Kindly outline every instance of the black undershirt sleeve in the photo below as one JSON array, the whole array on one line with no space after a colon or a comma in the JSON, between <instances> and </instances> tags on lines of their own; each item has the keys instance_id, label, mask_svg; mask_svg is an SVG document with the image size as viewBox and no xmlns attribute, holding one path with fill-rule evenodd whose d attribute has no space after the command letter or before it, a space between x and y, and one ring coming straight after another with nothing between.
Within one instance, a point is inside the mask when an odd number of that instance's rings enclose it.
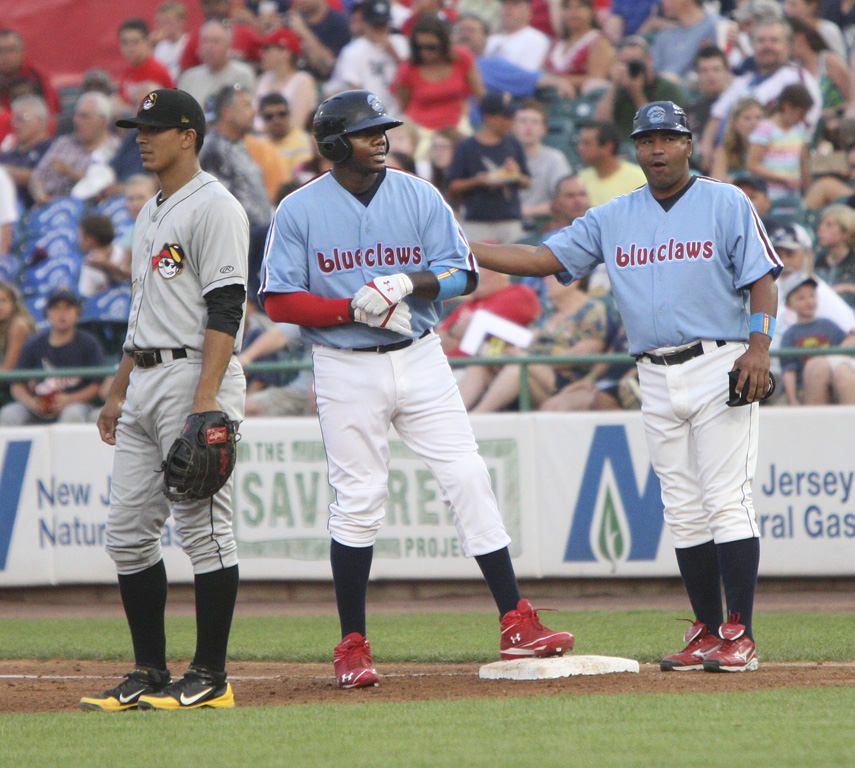
<instances>
[{"instance_id":1,"label":"black undershirt sleeve","mask_svg":"<svg viewBox=\"0 0 855 768\"><path fill-rule=\"evenodd\" d=\"M204 297L208 311L207 329L216 330L235 337L238 331L243 314L246 295L245 287L240 284L233 284L209 291Z\"/></svg>"}]
</instances>

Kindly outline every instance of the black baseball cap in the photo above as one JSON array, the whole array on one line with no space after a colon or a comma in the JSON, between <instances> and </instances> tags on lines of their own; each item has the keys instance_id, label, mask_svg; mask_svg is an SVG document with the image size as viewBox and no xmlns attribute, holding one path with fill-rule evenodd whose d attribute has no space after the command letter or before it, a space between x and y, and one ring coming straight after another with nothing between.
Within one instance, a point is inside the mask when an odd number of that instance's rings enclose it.
<instances>
[{"instance_id":1,"label":"black baseball cap","mask_svg":"<svg viewBox=\"0 0 855 768\"><path fill-rule=\"evenodd\" d=\"M179 89L158 89L147 94L142 101L136 117L117 120L116 126L123 128L138 128L142 126L165 128L194 129L200 135L205 135L206 121L201 105L188 93Z\"/></svg>"},{"instance_id":2,"label":"black baseball cap","mask_svg":"<svg viewBox=\"0 0 855 768\"><path fill-rule=\"evenodd\" d=\"M67 286L59 286L52 291L49 295L46 304L46 309L48 309L58 302L65 301L75 306L80 307L81 303L81 299L74 290Z\"/></svg>"},{"instance_id":3,"label":"black baseball cap","mask_svg":"<svg viewBox=\"0 0 855 768\"><path fill-rule=\"evenodd\" d=\"M509 92L488 91L482 99L479 105L482 115L499 115L505 117L513 117L517 110L518 106Z\"/></svg>"},{"instance_id":4,"label":"black baseball cap","mask_svg":"<svg viewBox=\"0 0 855 768\"><path fill-rule=\"evenodd\" d=\"M768 194L768 185L765 179L757 174L745 173L736 175L733 180L733 184L741 188L748 187L764 194Z\"/></svg>"},{"instance_id":5,"label":"black baseball cap","mask_svg":"<svg viewBox=\"0 0 855 768\"><path fill-rule=\"evenodd\" d=\"M388 0L366 0L360 4L364 21L371 26L382 26L390 22L391 18L391 7Z\"/></svg>"}]
</instances>

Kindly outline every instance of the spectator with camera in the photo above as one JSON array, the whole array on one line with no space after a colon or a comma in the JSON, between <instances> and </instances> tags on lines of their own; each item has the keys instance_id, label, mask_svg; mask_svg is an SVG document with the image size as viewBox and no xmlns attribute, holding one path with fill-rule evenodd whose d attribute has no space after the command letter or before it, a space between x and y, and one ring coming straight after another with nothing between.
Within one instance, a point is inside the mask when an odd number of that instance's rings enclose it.
<instances>
[{"instance_id":1,"label":"spectator with camera","mask_svg":"<svg viewBox=\"0 0 855 768\"><path fill-rule=\"evenodd\" d=\"M689 101L687 92L683 86L659 75L654 68L649 44L643 36L633 35L623 40L619 45L618 56L610 71L609 85L600 99L594 113L594 119L613 122L618 128L621 142L629 141L635 113L645 104L655 101L671 101L685 109Z\"/></svg>"}]
</instances>

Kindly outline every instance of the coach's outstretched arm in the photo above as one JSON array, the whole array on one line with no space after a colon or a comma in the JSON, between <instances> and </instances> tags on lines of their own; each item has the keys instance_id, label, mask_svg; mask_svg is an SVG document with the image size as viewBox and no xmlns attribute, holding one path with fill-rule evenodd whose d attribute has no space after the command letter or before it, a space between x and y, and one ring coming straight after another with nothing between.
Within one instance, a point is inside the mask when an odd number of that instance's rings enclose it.
<instances>
[{"instance_id":1,"label":"coach's outstretched arm","mask_svg":"<svg viewBox=\"0 0 855 768\"><path fill-rule=\"evenodd\" d=\"M516 244L503 245L478 242L471 242L470 246L480 266L501 273L518 276L527 276L542 277L560 272L565 269L550 249L543 245L535 246Z\"/></svg>"}]
</instances>

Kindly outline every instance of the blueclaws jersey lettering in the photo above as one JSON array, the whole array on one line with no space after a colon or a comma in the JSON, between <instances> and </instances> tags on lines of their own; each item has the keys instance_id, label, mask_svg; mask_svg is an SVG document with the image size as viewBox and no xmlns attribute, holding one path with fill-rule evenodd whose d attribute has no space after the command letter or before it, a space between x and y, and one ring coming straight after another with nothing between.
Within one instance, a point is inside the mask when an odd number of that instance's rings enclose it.
<instances>
[{"instance_id":1,"label":"blueclaws jersey lettering","mask_svg":"<svg viewBox=\"0 0 855 768\"><path fill-rule=\"evenodd\" d=\"M544 242L568 271L558 276L565 283L585 276L604 261L625 327L631 355L663 347L677 346L701 339L748 340L748 286L771 270L776 277L782 266L757 215L744 193L734 186L698 176L686 193L667 212L653 197L647 185L593 209Z\"/></svg>"},{"instance_id":2,"label":"blueclaws jersey lettering","mask_svg":"<svg viewBox=\"0 0 855 768\"><path fill-rule=\"evenodd\" d=\"M426 181L394 169L387 169L386 175L367 207L336 182L331 174L325 174L289 195L280 203L267 238L260 294L307 292L327 298L348 298L373 278L394 273L424 271L434 265L477 272L477 265L450 209L436 189ZM339 348L364 347L401 341L401 336L393 332L359 323L300 329L304 341ZM437 322L441 304L408 296L405 300L411 308L413 335L417 337Z\"/></svg>"}]
</instances>

